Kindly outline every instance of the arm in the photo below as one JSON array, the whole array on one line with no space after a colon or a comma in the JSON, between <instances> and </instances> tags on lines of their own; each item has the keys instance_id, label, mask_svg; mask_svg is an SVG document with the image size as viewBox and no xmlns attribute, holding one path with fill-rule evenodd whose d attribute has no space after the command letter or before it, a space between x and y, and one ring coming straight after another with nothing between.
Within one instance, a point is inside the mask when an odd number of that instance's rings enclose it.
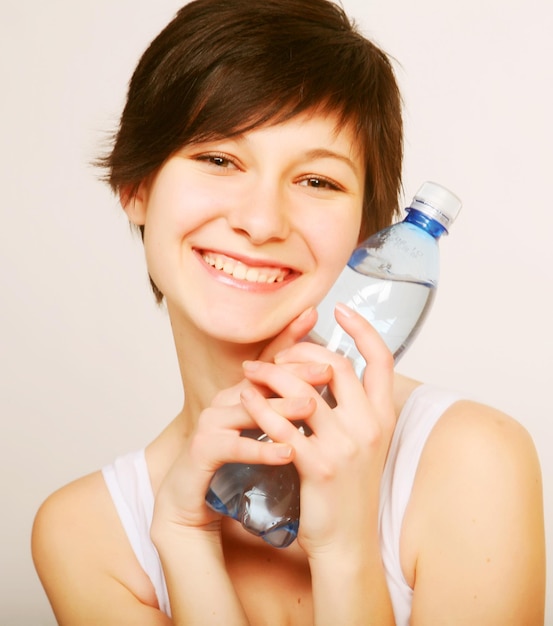
<instances>
[{"instance_id":1,"label":"arm","mask_svg":"<svg viewBox=\"0 0 553 626\"><path fill-rule=\"evenodd\" d=\"M330 552L315 559L310 559L310 564L313 586L313 595L315 622L317 626L340 624L385 626L395 624L381 558L378 537L372 541L368 541L363 545L352 546L349 550L344 549L337 553Z\"/></svg>"},{"instance_id":2,"label":"arm","mask_svg":"<svg viewBox=\"0 0 553 626\"><path fill-rule=\"evenodd\" d=\"M140 624L144 626L170 626L173 622L159 610L153 588L147 576L140 567L125 536L101 474L97 472L76 481L54 493L42 505L35 519L32 537L32 552L35 566L60 626L119 626Z\"/></svg>"},{"instance_id":3,"label":"arm","mask_svg":"<svg viewBox=\"0 0 553 626\"><path fill-rule=\"evenodd\" d=\"M206 626L210 625L231 626L246 626L249 622L226 569L218 530L214 530L215 536L211 537L205 531L195 532L179 524L158 523L153 529L152 538L158 550L166 577L166 581L172 609L174 624Z\"/></svg>"},{"instance_id":4,"label":"arm","mask_svg":"<svg viewBox=\"0 0 553 626\"><path fill-rule=\"evenodd\" d=\"M337 309L336 318L354 339L367 364L363 382L358 381L348 360L317 345L303 343L277 355L275 365L257 362L246 367L246 375L252 382L269 387L281 397L311 397L318 408L307 421L314 434L307 438L298 433L288 421L275 414L266 400L252 390L242 396L243 405L274 441L289 441L295 449L295 463L301 478L301 515L298 541L307 556L311 570L315 625L356 624L385 626L394 622L380 551L378 536L378 517L380 482L389 443L395 423L392 393L393 381L393 359L377 332L362 318L351 311ZM326 362L331 373L330 387L337 405L331 409L305 379L306 368Z\"/></svg>"},{"instance_id":5,"label":"arm","mask_svg":"<svg viewBox=\"0 0 553 626\"><path fill-rule=\"evenodd\" d=\"M193 450L186 448L168 476L157 500L152 532L163 563L173 615L172 620L160 611L152 584L136 559L120 521L102 476L99 472L75 481L50 496L37 513L33 530L32 549L36 568L59 624L63 626L118 626L127 625L153 626L222 624L229 626L248 623L222 558L219 529L219 517L205 507L204 496L212 472L204 463L217 457L226 446L231 459L245 462L282 463L290 461L290 446L264 443L239 437L240 429L254 426L240 412L227 407L219 413L224 423L215 425L219 432L213 438L204 430L194 441ZM279 411L289 415L285 403L279 401ZM307 417L304 404L298 413L299 418ZM287 456L278 458L278 449L283 448ZM178 503L181 496L187 505L179 508ZM233 411L237 420L233 427Z\"/></svg>"},{"instance_id":6,"label":"arm","mask_svg":"<svg viewBox=\"0 0 553 626\"><path fill-rule=\"evenodd\" d=\"M101 474L97 472L67 485L50 496L38 511L33 528L32 549L35 566L60 625L120 626L124 625L161 626L182 623L211 623L201 617L202 613L212 616L212 623L235 624L246 622L222 561L219 538L214 541L213 520L203 529L198 528L198 516L189 528L178 523L183 521L175 504L166 494L171 491L171 479L166 480L165 495L156 501L156 522L153 529L165 569L172 606L177 618L172 620L160 611L152 584L137 560L122 527ZM229 406L236 405L240 392L228 390L228 397L223 404L228 408L220 413L225 424L217 435L229 444L230 460L240 460L240 450L233 450L233 440L248 446L251 441L238 437L240 427L253 426L239 416L234 424L225 417ZM187 478L196 478L196 513L205 511L204 494L213 469L206 470L204 457L200 454L193 472L186 472L186 453L177 464L176 471L183 469ZM266 349L267 353L291 344L308 331L313 322L313 311L309 311L292 322ZM260 443L262 455L246 450L244 459L254 459L260 462L271 462L271 447ZM179 480L178 474L175 481L179 489L190 488L190 481ZM212 449L211 437L207 436L202 439L208 451ZM193 617L189 620L181 616L188 610ZM276 463L288 462L289 458L277 458ZM298 413L299 417L306 415L304 406ZM287 414L284 404L280 409Z\"/></svg>"},{"instance_id":7,"label":"arm","mask_svg":"<svg viewBox=\"0 0 553 626\"><path fill-rule=\"evenodd\" d=\"M545 555L541 476L534 445L525 430L512 419L493 409L472 402L460 402L451 407L438 423L429 439L421 460L404 525L403 545L417 545L415 557L416 567L412 574L414 588L412 624L477 624L481 626L534 626L543 625L544 615Z\"/></svg>"},{"instance_id":8,"label":"arm","mask_svg":"<svg viewBox=\"0 0 553 626\"><path fill-rule=\"evenodd\" d=\"M226 462L270 464L287 464L293 459L293 451L289 444L267 444L238 436L244 428L260 427L244 410L240 403L240 392L253 385L245 379L235 386L219 393L210 407L201 414L196 430L157 493L151 534L161 559L167 583L175 624L199 625L220 624L227 626L247 624L248 620L227 570L221 543L221 517L206 506L204 497L215 470ZM314 309L308 309L280 333L265 349L259 359L271 359L275 352L293 344L307 333L316 319ZM272 399L271 403L288 419L305 419L312 413L313 405L292 398L288 400ZM319 375L311 376L312 384L325 384L328 379Z\"/></svg>"}]
</instances>

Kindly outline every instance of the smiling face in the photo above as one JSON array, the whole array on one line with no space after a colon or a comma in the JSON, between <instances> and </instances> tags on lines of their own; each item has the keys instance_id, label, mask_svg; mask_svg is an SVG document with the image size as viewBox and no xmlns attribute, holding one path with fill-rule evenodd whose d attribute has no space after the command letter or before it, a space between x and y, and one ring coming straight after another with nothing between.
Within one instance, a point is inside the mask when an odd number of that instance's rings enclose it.
<instances>
[{"instance_id":1,"label":"smiling face","mask_svg":"<svg viewBox=\"0 0 553 626\"><path fill-rule=\"evenodd\" d=\"M363 205L364 165L349 127L337 128L337 117L303 114L283 123L261 127L240 136L187 145L170 157L151 180L141 185L136 196L124 206L132 222L144 226L144 242L149 273L165 297L173 325L182 330L191 325L201 332L220 340L238 343L257 343L275 335L290 321L308 307L319 302L342 270L358 240Z\"/></svg>"}]
</instances>

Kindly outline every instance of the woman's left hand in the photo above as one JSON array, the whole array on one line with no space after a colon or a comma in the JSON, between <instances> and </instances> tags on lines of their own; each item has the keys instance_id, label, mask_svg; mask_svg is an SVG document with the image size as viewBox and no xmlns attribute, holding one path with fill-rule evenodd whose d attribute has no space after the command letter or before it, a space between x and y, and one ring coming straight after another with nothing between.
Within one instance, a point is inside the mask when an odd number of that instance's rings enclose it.
<instances>
[{"instance_id":1,"label":"woman's left hand","mask_svg":"<svg viewBox=\"0 0 553 626\"><path fill-rule=\"evenodd\" d=\"M294 462L301 477L301 514L298 541L310 558L322 552L341 553L345 550L360 550L363 545L374 547L377 538L380 479L396 420L392 396L393 384L393 357L375 329L359 315L340 304L336 310L336 318L347 333L351 335L367 364L362 381L358 380L348 359L312 343L302 342L276 355L274 364L257 361L243 364L246 378L256 385L266 386L282 397L312 397L318 406L307 422L313 433L308 437L303 436L290 421L278 414L254 386L244 389L241 396L243 405L273 440L291 444L296 452ZM324 369L330 380L329 385L337 405L332 409L308 381L312 380L314 371L321 373Z\"/></svg>"}]
</instances>

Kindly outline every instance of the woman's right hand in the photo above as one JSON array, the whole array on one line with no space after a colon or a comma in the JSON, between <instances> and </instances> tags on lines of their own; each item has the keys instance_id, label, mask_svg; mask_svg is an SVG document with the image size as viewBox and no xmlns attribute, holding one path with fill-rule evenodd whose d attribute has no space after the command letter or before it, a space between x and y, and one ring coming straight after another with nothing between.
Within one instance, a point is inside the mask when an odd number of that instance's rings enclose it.
<instances>
[{"instance_id":1,"label":"woman's right hand","mask_svg":"<svg viewBox=\"0 0 553 626\"><path fill-rule=\"evenodd\" d=\"M250 464L282 465L293 461L293 448L287 442L263 442L240 436L244 429L259 428L258 424L247 414L241 403L230 405L221 404L221 397L216 397L212 405L200 414L197 425L181 453L161 484L156 500L152 537L156 543L156 531L160 526L175 525L183 529L192 529L210 531L219 529L220 515L206 505L205 496L212 478L218 468L228 462ZM302 398L274 398L269 401L277 412L291 420L309 419L316 406L313 400ZM234 395L237 390L230 388L223 395Z\"/></svg>"},{"instance_id":2,"label":"woman's right hand","mask_svg":"<svg viewBox=\"0 0 553 626\"><path fill-rule=\"evenodd\" d=\"M156 499L152 529L152 540L156 543L166 537L167 526L178 528L179 532L190 531L219 531L221 516L206 505L205 496L214 473L220 467L228 462L251 464L282 465L293 461L294 451L288 442L261 442L241 435L242 430L260 427L244 408L240 397L245 388L255 386L245 378L237 384L221 391L215 396L210 406L201 412L194 430L188 438L181 452L160 486ZM316 321L316 314L313 309L308 309L291 323L266 346L259 358L270 362L275 354L296 343L308 333ZM268 398L277 413L292 421L305 420L311 416L316 407L312 398ZM328 374L315 371L309 381L314 385L323 385L329 382ZM267 397L271 394L270 390L258 387L258 391Z\"/></svg>"},{"instance_id":3,"label":"woman's right hand","mask_svg":"<svg viewBox=\"0 0 553 626\"><path fill-rule=\"evenodd\" d=\"M278 414L290 420L308 420L317 406L312 398L291 397L285 398L271 397L272 392L253 382L242 379L238 384L219 392L208 407L202 411L180 454L160 485L155 502L151 538L158 551L165 576L174 624L197 622L200 615L203 623L220 622L220 616L225 615L225 623L244 624L248 621L233 583L227 571L221 538L221 516L206 505L205 498L211 480L216 470L224 464L230 462L278 465L286 464L294 459L294 450L287 441L263 442L240 436L243 430L260 426L243 406L243 393L245 388L257 387ZM275 353L293 345L303 338L314 324L316 317L315 311L311 309L289 324L264 350L258 358L272 361ZM328 374L316 372L306 378L314 385L328 383Z\"/></svg>"}]
</instances>

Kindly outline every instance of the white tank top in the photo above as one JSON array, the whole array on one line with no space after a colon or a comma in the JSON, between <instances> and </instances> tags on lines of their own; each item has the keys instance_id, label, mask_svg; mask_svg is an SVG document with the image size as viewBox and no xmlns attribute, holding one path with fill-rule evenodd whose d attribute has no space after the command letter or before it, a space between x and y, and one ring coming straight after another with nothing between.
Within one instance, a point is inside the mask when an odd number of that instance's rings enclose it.
<instances>
[{"instance_id":1,"label":"white tank top","mask_svg":"<svg viewBox=\"0 0 553 626\"><path fill-rule=\"evenodd\" d=\"M379 518L381 551L397 626L408 626L410 616L413 591L403 576L400 559L400 538L403 519L410 496L421 453L432 429L446 409L462 397L458 394L427 385L421 385L411 394L400 415L393 436L381 483L380 513ZM170 605L162 567L158 554L150 538L150 527L153 513L154 499L144 452L140 450L120 457L112 464L103 468L103 475L123 526L136 557L153 584L161 611L170 616Z\"/></svg>"}]
</instances>

